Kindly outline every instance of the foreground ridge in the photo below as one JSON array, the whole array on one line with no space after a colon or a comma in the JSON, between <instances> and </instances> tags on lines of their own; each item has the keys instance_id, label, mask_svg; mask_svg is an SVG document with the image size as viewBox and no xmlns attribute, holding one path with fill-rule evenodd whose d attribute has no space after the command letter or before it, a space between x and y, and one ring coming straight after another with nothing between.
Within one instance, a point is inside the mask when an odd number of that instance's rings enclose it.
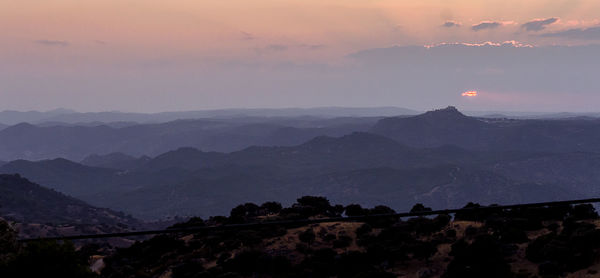
<instances>
[{"instance_id":1,"label":"foreground ridge","mask_svg":"<svg viewBox=\"0 0 600 278\"><path fill-rule=\"evenodd\" d=\"M23 238L17 240L21 242L27 242L51 240L71 240L92 239L122 237L147 235L168 234L190 232L203 232L259 228L271 226L276 226L301 225L322 223L335 222L357 222L368 219L390 217L408 217L450 214L465 212L482 211L489 211L511 209L534 208L538 207L570 205L592 203L600 203L600 198L582 199L521 204L505 205L478 206L455 209L415 211L400 213L381 214L341 217L333 217L314 219L307 219L259 222L238 224L233 224L210 226L179 228L174 228L159 230L154 230L114 233L51 237Z\"/></svg>"}]
</instances>

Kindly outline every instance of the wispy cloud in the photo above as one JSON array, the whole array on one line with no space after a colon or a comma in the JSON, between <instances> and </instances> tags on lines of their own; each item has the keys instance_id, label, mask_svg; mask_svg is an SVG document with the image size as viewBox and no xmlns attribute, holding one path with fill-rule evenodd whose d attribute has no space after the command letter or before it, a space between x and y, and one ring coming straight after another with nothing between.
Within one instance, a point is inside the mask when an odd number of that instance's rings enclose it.
<instances>
[{"instance_id":1,"label":"wispy cloud","mask_svg":"<svg viewBox=\"0 0 600 278\"><path fill-rule=\"evenodd\" d=\"M542 34L541 37L558 37L574 39L591 40L600 40L600 26L594 26L596 27L584 28L576 28L563 31Z\"/></svg>"},{"instance_id":2,"label":"wispy cloud","mask_svg":"<svg viewBox=\"0 0 600 278\"><path fill-rule=\"evenodd\" d=\"M326 46L322 44L302 44L298 46L301 48L312 50L317 50L325 48Z\"/></svg>"},{"instance_id":3,"label":"wispy cloud","mask_svg":"<svg viewBox=\"0 0 600 278\"><path fill-rule=\"evenodd\" d=\"M288 50L289 47L287 45L277 44L272 44L265 47L265 49L269 51L278 52L284 51Z\"/></svg>"},{"instance_id":4,"label":"wispy cloud","mask_svg":"<svg viewBox=\"0 0 600 278\"><path fill-rule=\"evenodd\" d=\"M247 40L245 41L252 40L256 39L256 38L253 34L246 32L242 31L240 32L241 34L241 40Z\"/></svg>"},{"instance_id":5,"label":"wispy cloud","mask_svg":"<svg viewBox=\"0 0 600 278\"><path fill-rule=\"evenodd\" d=\"M444 27L450 28L453 27L460 27L461 25L461 24L455 21L447 21L441 26Z\"/></svg>"},{"instance_id":6,"label":"wispy cloud","mask_svg":"<svg viewBox=\"0 0 600 278\"><path fill-rule=\"evenodd\" d=\"M479 23L471 26L471 29L474 31L478 31L488 29L493 29L497 28L502 25L502 23L494 21L483 21Z\"/></svg>"},{"instance_id":7,"label":"wispy cloud","mask_svg":"<svg viewBox=\"0 0 600 278\"><path fill-rule=\"evenodd\" d=\"M528 31L540 31L546 28L547 25L551 25L559 20L559 18L553 17L554 18L540 19L536 19L525 23L521 25L521 29L522 28Z\"/></svg>"},{"instance_id":8,"label":"wispy cloud","mask_svg":"<svg viewBox=\"0 0 600 278\"><path fill-rule=\"evenodd\" d=\"M47 40L43 39L45 40L37 40L33 42L40 45L49 46L54 46L65 47L70 45L71 44L67 41L55 40Z\"/></svg>"}]
</instances>

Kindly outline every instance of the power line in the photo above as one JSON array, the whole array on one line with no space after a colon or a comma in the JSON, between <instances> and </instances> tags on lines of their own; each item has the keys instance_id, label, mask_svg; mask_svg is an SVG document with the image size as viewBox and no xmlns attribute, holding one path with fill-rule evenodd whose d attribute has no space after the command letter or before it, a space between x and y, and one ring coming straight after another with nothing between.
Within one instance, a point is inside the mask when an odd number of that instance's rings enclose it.
<instances>
[{"instance_id":1,"label":"power line","mask_svg":"<svg viewBox=\"0 0 600 278\"><path fill-rule=\"evenodd\" d=\"M600 198L585 199L522 204L508 205L502 206L498 205L467 208L438 210L400 213L370 215L343 217L335 217L315 219L309 219L289 220L258 222L239 224L232 224L216 226L206 226L157 230L96 234L52 237L24 238L18 240L21 242L26 242L50 240L70 240L93 239L137 236L163 234L203 232L209 232L231 230L252 229L266 227L279 226L303 225L334 222L360 222L369 219L391 217L410 217L425 216L466 212L493 210L517 209L539 207L569 205L588 203L600 203Z\"/></svg>"}]
</instances>

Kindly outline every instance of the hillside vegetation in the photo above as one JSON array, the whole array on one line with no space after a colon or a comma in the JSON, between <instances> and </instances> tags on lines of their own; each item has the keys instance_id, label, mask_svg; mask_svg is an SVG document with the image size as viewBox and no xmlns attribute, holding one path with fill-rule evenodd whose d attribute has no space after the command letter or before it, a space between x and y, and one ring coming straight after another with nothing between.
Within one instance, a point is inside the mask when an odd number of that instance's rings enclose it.
<instances>
[{"instance_id":1,"label":"hillside vegetation","mask_svg":"<svg viewBox=\"0 0 600 278\"><path fill-rule=\"evenodd\" d=\"M94 207L82 201L40 186L18 175L0 175L0 218L14 223L21 237L42 237L66 235L103 233L129 231L146 226L138 220L119 212L108 209Z\"/></svg>"},{"instance_id":2,"label":"hillside vegetation","mask_svg":"<svg viewBox=\"0 0 600 278\"><path fill-rule=\"evenodd\" d=\"M68 243L60 244L48 242L24 245L16 244L8 226L4 225L0 243L11 248L5 249L0 266L0 275L22 267L21 273L63 273L67 277L80 277L87 259L97 274L84 273L103 277L372 277L594 277L600 268L600 233L598 216L592 205L577 205L507 210L466 211L453 216L441 215L431 218L418 217L403 219L388 216L371 218L364 222L339 222L305 225L285 225L195 233L165 234L110 253L99 253L97 246L85 246L76 252ZM234 207L228 217L195 218L173 226L177 228L246 223L287 219L301 219L351 215L376 215L394 212L384 205L366 209L358 205L331 205L326 198L305 196L299 199L290 207L282 207L279 203L269 202L259 205L248 203ZM35 251L50 257L54 253L72 257L69 261L52 260L45 262L32 255ZM422 211L430 209L417 203L411 211ZM36 269L23 268L23 262L35 263ZM468 204L472 209L478 204Z\"/></svg>"}]
</instances>

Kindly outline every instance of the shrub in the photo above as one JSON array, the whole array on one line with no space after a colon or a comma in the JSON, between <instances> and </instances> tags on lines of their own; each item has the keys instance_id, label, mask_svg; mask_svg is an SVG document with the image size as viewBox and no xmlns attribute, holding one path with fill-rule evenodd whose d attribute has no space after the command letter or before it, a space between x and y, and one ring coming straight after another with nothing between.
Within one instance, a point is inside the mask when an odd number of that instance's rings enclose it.
<instances>
[{"instance_id":1,"label":"shrub","mask_svg":"<svg viewBox=\"0 0 600 278\"><path fill-rule=\"evenodd\" d=\"M315 240L316 236L312 228L308 228L308 229L300 233L298 237L300 241L306 243L310 245Z\"/></svg>"},{"instance_id":2,"label":"shrub","mask_svg":"<svg viewBox=\"0 0 600 278\"><path fill-rule=\"evenodd\" d=\"M462 240L452 245L451 255L455 257L448 266L446 271L443 276L447 278L456 277L510 277L511 273L510 266L504 258L504 254L503 249L496 239L488 235L480 235L470 245Z\"/></svg>"}]
</instances>

